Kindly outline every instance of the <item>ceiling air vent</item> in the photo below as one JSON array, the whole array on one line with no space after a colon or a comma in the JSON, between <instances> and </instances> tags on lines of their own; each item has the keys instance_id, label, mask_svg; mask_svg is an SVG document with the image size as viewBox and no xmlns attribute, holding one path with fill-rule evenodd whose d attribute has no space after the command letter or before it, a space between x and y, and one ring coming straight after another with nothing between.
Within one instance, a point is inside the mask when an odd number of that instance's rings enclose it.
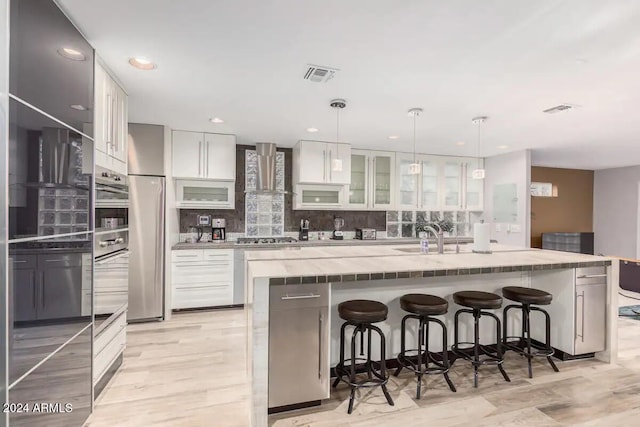
<instances>
[{"instance_id":1,"label":"ceiling air vent","mask_svg":"<svg viewBox=\"0 0 640 427\"><path fill-rule=\"evenodd\" d=\"M320 83L325 83L332 79L335 75L338 69L310 64L308 64L306 71L303 78L308 81Z\"/></svg>"},{"instance_id":2,"label":"ceiling air vent","mask_svg":"<svg viewBox=\"0 0 640 427\"><path fill-rule=\"evenodd\" d=\"M544 113L553 114L564 111L567 111L574 108L575 107L574 105L566 104L562 104L557 106L543 110Z\"/></svg>"}]
</instances>

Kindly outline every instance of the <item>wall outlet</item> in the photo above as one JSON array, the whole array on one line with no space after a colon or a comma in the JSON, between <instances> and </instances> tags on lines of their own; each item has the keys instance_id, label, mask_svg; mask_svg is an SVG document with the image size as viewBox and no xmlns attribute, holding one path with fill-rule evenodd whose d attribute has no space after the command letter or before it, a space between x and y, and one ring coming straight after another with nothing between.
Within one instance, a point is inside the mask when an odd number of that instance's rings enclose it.
<instances>
[{"instance_id":1,"label":"wall outlet","mask_svg":"<svg viewBox=\"0 0 640 427\"><path fill-rule=\"evenodd\" d=\"M513 233L520 233L521 231L521 229L519 224L511 224L510 227L510 232Z\"/></svg>"},{"instance_id":2,"label":"wall outlet","mask_svg":"<svg viewBox=\"0 0 640 427\"><path fill-rule=\"evenodd\" d=\"M497 232L501 232L502 230L502 225L500 223L496 223L495 226L495 231Z\"/></svg>"}]
</instances>

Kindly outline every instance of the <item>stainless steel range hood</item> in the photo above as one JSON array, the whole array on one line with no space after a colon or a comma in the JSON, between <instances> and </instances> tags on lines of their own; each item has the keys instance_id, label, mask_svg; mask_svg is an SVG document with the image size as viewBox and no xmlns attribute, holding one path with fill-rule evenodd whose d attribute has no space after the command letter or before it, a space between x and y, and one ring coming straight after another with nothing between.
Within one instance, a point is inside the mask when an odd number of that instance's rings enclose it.
<instances>
[{"instance_id":1,"label":"stainless steel range hood","mask_svg":"<svg viewBox=\"0 0 640 427\"><path fill-rule=\"evenodd\" d=\"M286 192L276 189L276 143L268 143L256 143L257 163L257 176L255 192L265 194L281 194Z\"/></svg>"}]
</instances>

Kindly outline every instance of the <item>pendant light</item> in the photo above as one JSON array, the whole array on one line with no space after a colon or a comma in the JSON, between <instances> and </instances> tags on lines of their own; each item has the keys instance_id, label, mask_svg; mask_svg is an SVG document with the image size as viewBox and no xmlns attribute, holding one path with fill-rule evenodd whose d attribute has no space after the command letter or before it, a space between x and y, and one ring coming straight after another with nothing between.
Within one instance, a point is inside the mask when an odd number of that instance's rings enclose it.
<instances>
[{"instance_id":1,"label":"pendant light","mask_svg":"<svg viewBox=\"0 0 640 427\"><path fill-rule=\"evenodd\" d=\"M340 140L339 133L340 126L340 122L339 118L340 110L346 108L346 101L343 99L335 99L330 102L330 106L336 110L336 143L338 144L336 147L336 158L331 159L331 170L335 172L343 172L343 167L342 160L339 155L340 143L339 145Z\"/></svg>"},{"instance_id":2,"label":"pendant light","mask_svg":"<svg viewBox=\"0 0 640 427\"><path fill-rule=\"evenodd\" d=\"M416 121L418 116L423 112L422 108L415 107L408 110L408 114L413 117L413 162L409 166L409 175L419 175L421 171L421 167L420 163L416 159Z\"/></svg>"},{"instance_id":3,"label":"pendant light","mask_svg":"<svg viewBox=\"0 0 640 427\"><path fill-rule=\"evenodd\" d=\"M488 116L477 116L472 119L472 123L476 124L478 126L477 147L477 163L478 167L472 172L472 178L477 180L481 180L485 178L485 169L480 167L481 151L481 128L482 124L488 120Z\"/></svg>"}]
</instances>

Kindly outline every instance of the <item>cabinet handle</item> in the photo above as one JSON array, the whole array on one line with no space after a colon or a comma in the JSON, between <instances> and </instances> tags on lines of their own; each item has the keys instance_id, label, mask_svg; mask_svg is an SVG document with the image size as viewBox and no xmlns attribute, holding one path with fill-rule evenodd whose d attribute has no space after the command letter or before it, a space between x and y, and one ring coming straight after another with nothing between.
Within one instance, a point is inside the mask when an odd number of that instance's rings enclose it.
<instances>
[{"instance_id":1,"label":"cabinet handle","mask_svg":"<svg viewBox=\"0 0 640 427\"><path fill-rule=\"evenodd\" d=\"M326 182L326 175L327 165L326 150L323 150L323 157L325 162L323 172L323 182Z\"/></svg>"},{"instance_id":2,"label":"cabinet handle","mask_svg":"<svg viewBox=\"0 0 640 427\"><path fill-rule=\"evenodd\" d=\"M333 170L332 157L332 152L333 151L329 150L329 163L328 161L329 169L329 179L331 183L332 181L332 174Z\"/></svg>"},{"instance_id":3,"label":"cabinet handle","mask_svg":"<svg viewBox=\"0 0 640 427\"><path fill-rule=\"evenodd\" d=\"M318 371L318 379L322 379L322 371L324 347L323 336L323 327L324 321L323 314L320 310L319 314L318 333L319 344Z\"/></svg>"},{"instance_id":4,"label":"cabinet handle","mask_svg":"<svg viewBox=\"0 0 640 427\"><path fill-rule=\"evenodd\" d=\"M44 270L41 274L41 281L40 286L41 291L40 293L41 301L41 305L44 309L45 307L45 302L44 287L45 289L44 282L45 273Z\"/></svg>"},{"instance_id":5,"label":"cabinet handle","mask_svg":"<svg viewBox=\"0 0 640 427\"><path fill-rule=\"evenodd\" d=\"M116 123L117 105L117 101L116 96L112 96L112 102L113 106L112 107L111 126L112 132L112 142L111 147L112 151L112 155L115 155L115 151L118 150L118 136L116 133Z\"/></svg>"},{"instance_id":6,"label":"cabinet handle","mask_svg":"<svg viewBox=\"0 0 640 427\"><path fill-rule=\"evenodd\" d=\"M578 279L587 278L596 278L607 277L607 274L594 274L590 275L584 274L586 275L581 275L577 277Z\"/></svg>"},{"instance_id":7,"label":"cabinet handle","mask_svg":"<svg viewBox=\"0 0 640 427\"><path fill-rule=\"evenodd\" d=\"M584 342L584 295L584 291L582 291L581 294L576 294L576 301L577 303L577 298L582 298L581 305L581 321L580 334L578 334L576 329L576 337L580 337L581 341Z\"/></svg>"},{"instance_id":8,"label":"cabinet handle","mask_svg":"<svg viewBox=\"0 0 640 427\"><path fill-rule=\"evenodd\" d=\"M295 295L289 296L287 293L286 295L281 297L281 300L290 300L307 299L318 298L322 295L318 294L316 294L310 293L312 294L302 295Z\"/></svg>"},{"instance_id":9,"label":"cabinet handle","mask_svg":"<svg viewBox=\"0 0 640 427\"><path fill-rule=\"evenodd\" d=\"M202 177L202 170L201 172L202 164L202 156L203 158L202 151L202 141L199 141L199 155L198 176L201 177Z\"/></svg>"},{"instance_id":10,"label":"cabinet handle","mask_svg":"<svg viewBox=\"0 0 640 427\"><path fill-rule=\"evenodd\" d=\"M33 290L32 304L34 309L38 308L37 307L37 289L36 278L36 274L35 270L32 274L32 278L34 283Z\"/></svg>"},{"instance_id":11,"label":"cabinet handle","mask_svg":"<svg viewBox=\"0 0 640 427\"><path fill-rule=\"evenodd\" d=\"M206 153L204 158L205 170L205 176L207 177L209 176L208 169L209 164L208 163L208 156L209 146L209 142L206 142L205 145Z\"/></svg>"},{"instance_id":12,"label":"cabinet handle","mask_svg":"<svg viewBox=\"0 0 640 427\"><path fill-rule=\"evenodd\" d=\"M13 263L16 264L27 263L27 261L25 260L14 260Z\"/></svg>"}]
</instances>

